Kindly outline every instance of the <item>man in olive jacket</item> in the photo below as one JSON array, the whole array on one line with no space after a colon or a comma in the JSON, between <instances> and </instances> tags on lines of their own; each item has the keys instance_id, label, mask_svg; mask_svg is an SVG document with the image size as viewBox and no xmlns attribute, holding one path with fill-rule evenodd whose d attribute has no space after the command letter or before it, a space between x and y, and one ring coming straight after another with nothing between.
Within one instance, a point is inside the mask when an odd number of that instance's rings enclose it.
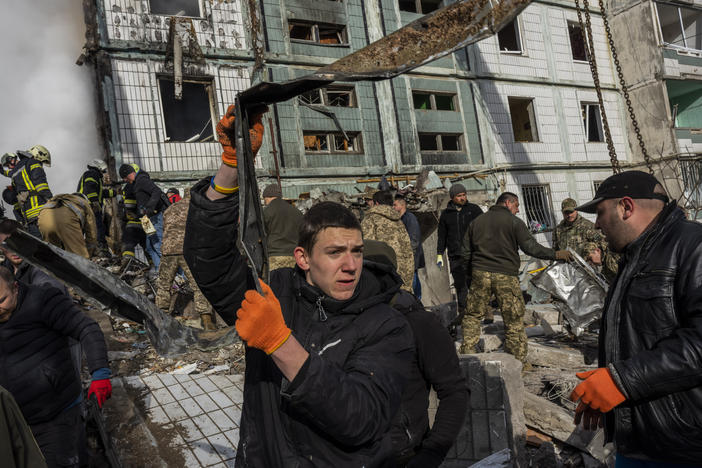
<instances>
[{"instance_id":1,"label":"man in olive jacket","mask_svg":"<svg viewBox=\"0 0 702 468\"><path fill-rule=\"evenodd\" d=\"M525 306L518 279L520 263L519 249L534 257L547 260L569 260L571 254L567 251L557 251L540 245L534 238L523 221L515 216L519 211L519 201L517 195L505 191L497 200L496 204L485 213L474 220L470 225L463 241L462 257L464 262L471 265L472 273L472 284L469 295L467 310L462 322L463 332L462 353L474 353L480 337L480 323L488 306L491 295L495 294L503 318L505 329L505 350L524 363L526 359L527 349L527 341L523 321Z\"/></svg>"},{"instance_id":2,"label":"man in olive jacket","mask_svg":"<svg viewBox=\"0 0 702 468\"><path fill-rule=\"evenodd\" d=\"M297 245L298 232L303 216L301 212L282 198L282 192L278 184L269 184L262 193L266 207L263 211L264 225L267 238L267 247L269 259L269 271L286 267L294 268L295 262L293 251Z\"/></svg>"}]
</instances>

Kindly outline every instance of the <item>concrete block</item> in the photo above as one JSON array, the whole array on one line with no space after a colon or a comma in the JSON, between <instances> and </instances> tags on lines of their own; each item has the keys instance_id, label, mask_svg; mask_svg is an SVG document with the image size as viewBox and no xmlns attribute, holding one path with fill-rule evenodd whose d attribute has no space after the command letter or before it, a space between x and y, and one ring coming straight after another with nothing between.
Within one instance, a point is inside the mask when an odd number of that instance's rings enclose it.
<instances>
[{"instance_id":1,"label":"concrete block","mask_svg":"<svg viewBox=\"0 0 702 468\"><path fill-rule=\"evenodd\" d=\"M533 365L556 368L569 369L592 367L585 363L585 357L581 351L574 349L570 349L558 348L544 345L539 343L529 342L528 347L527 361Z\"/></svg>"},{"instance_id":2,"label":"concrete block","mask_svg":"<svg viewBox=\"0 0 702 468\"><path fill-rule=\"evenodd\" d=\"M547 304L527 304L526 307L525 322L529 319L528 323L535 324L540 324L542 319L553 325L558 325L560 322L560 312L553 303L549 303Z\"/></svg>"},{"instance_id":3,"label":"concrete block","mask_svg":"<svg viewBox=\"0 0 702 468\"><path fill-rule=\"evenodd\" d=\"M503 346L504 340L504 336L500 335L492 334L482 335L478 343L477 347L479 352L484 353L490 353L496 351Z\"/></svg>"}]
</instances>

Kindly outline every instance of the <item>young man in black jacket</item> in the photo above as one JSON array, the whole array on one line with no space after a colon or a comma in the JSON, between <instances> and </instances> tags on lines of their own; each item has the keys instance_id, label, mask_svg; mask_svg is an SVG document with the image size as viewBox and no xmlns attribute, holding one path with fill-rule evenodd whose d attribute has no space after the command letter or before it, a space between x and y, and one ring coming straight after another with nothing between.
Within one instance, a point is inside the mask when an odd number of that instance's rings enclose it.
<instances>
[{"instance_id":1,"label":"young man in black jacket","mask_svg":"<svg viewBox=\"0 0 702 468\"><path fill-rule=\"evenodd\" d=\"M186 259L201 289L218 313L230 324L235 322L240 337L247 343L245 386L236 463L240 467L392 466L393 452L388 430L399 405L413 351L411 330L403 317L386 303L400 287L398 276L372 267L363 268L363 247L360 224L349 210L335 203L320 203L309 210L304 219L295 251L296 269L282 268L272 272L269 286L262 282L263 296L254 290L246 262L236 247L239 212L238 197L234 195L238 180L236 153L231 143L234 120L233 105L217 126L223 149L223 164L213 179L203 181L192 188L184 249ZM254 154L259 150L264 129L259 114L252 119L251 138Z\"/></svg>"},{"instance_id":2,"label":"young man in black jacket","mask_svg":"<svg viewBox=\"0 0 702 468\"><path fill-rule=\"evenodd\" d=\"M698 466L702 458L702 225L685 219L684 214L674 201L669 203L663 188L654 176L640 171L628 171L611 176L600 185L593 200L577 208L578 212L597 213L596 227L601 228L611 249L622 254L619 270L606 298L600 329L599 369L577 374L582 381L573 392L570 399L580 402L576 410L576 424L582 420L585 428L605 427L605 440L614 442L617 457L616 464L623 467L667 467Z\"/></svg>"}]
</instances>

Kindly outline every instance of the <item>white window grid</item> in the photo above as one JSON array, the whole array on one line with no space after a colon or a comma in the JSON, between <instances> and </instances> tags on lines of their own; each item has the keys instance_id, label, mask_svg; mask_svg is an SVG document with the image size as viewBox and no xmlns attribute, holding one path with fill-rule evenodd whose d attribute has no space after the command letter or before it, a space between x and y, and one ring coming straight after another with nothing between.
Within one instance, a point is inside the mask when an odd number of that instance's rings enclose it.
<instances>
[{"instance_id":1,"label":"white window grid","mask_svg":"<svg viewBox=\"0 0 702 468\"><path fill-rule=\"evenodd\" d=\"M522 205L526 214L527 224L530 230L535 233L549 231L553 229L555 225L555 219L553 215L550 188L549 184L541 184L537 185L522 185Z\"/></svg>"}]
</instances>

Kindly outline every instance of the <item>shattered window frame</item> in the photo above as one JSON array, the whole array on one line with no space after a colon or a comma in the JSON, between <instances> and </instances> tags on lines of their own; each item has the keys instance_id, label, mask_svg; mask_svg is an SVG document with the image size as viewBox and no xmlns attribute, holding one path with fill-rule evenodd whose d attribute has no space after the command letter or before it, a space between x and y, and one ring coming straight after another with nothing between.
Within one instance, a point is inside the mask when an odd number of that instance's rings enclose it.
<instances>
[{"instance_id":1,"label":"shattered window frame","mask_svg":"<svg viewBox=\"0 0 702 468\"><path fill-rule=\"evenodd\" d=\"M514 141L518 143L535 143L540 142L539 138L538 123L536 117L535 102L535 98L531 97L512 96L508 96L508 106L513 133ZM524 120L525 124L528 119L528 126L520 129L518 126L522 119L516 122L515 117L520 117L522 114L526 114L527 119ZM525 140L522 136L529 132L529 138ZM514 111L520 110L519 115Z\"/></svg>"},{"instance_id":2,"label":"shattered window frame","mask_svg":"<svg viewBox=\"0 0 702 468\"><path fill-rule=\"evenodd\" d=\"M196 6L197 10L197 15L187 14L190 13L194 13L194 11L182 10L183 9L175 11L167 7L173 7L173 0L148 0L149 12L154 15L173 17L174 16L196 18L204 18L202 4L200 0L196 0L186 1L186 3L195 5L188 5L188 8L193 8ZM178 15L179 11L182 11L186 14Z\"/></svg>"},{"instance_id":3,"label":"shattered window frame","mask_svg":"<svg viewBox=\"0 0 702 468\"><path fill-rule=\"evenodd\" d=\"M418 145L420 153L461 153L465 152L465 147L463 139L464 135L461 133L445 133L423 132L417 132L418 138ZM455 149L445 149L444 139L455 139ZM422 148L423 142L426 143L433 140L434 143L430 149Z\"/></svg>"},{"instance_id":4,"label":"shattered window frame","mask_svg":"<svg viewBox=\"0 0 702 468\"><path fill-rule=\"evenodd\" d=\"M336 132L327 132L303 131L303 145L305 154L324 154L328 155L335 154L362 154L363 152L361 132L346 132L349 140L344 139L343 134ZM311 138L315 138L317 149L311 149L313 146L309 144L311 142Z\"/></svg>"},{"instance_id":5,"label":"shattered window frame","mask_svg":"<svg viewBox=\"0 0 702 468\"><path fill-rule=\"evenodd\" d=\"M702 9L694 8L690 6L685 6L663 2L654 2L656 16L655 20L658 25L658 29L660 45L688 51L694 51L702 54L702 35L698 34L689 35L685 33L691 28L702 26ZM665 9L671 9L670 14L674 8L677 17L673 21L664 25L661 19L661 11ZM678 41L671 42L668 27L669 25L673 30L677 29ZM692 17L693 21L685 28L685 20ZM683 11L691 16L683 17ZM682 44L675 43L682 39ZM692 46L688 41L696 43Z\"/></svg>"},{"instance_id":6,"label":"shattered window frame","mask_svg":"<svg viewBox=\"0 0 702 468\"><path fill-rule=\"evenodd\" d=\"M573 21L567 21L567 30L571 52L571 57L574 62L589 63L590 60L587 47L587 32L581 27L579 22ZM576 32L575 29L579 30L580 41L576 43L574 40Z\"/></svg>"},{"instance_id":7,"label":"shattered window frame","mask_svg":"<svg viewBox=\"0 0 702 468\"><path fill-rule=\"evenodd\" d=\"M348 47L349 45L346 25L327 23L313 22L301 20L294 20L288 19L288 37L291 42L309 44L313 44L325 46L335 46ZM295 28L305 29L309 31L308 39L293 37L292 33ZM327 35L323 36L323 34L328 32L333 33L339 42L325 42Z\"/></svg>"},{"instance_id":8,"label":"shattered window frame","mask_svg":"<svg viewBox=\"0 0 702 468\"><path fill-rule=\"evenodd\" d=\"M457 95L456 93L445 92L427 91L419 89L412 89L412 106L415 111L435 111L458 112L459 110ZM446 109L444 108L440 109L437 103L437 96L441 98L449 98L452 109ZM429 108L418 107L418 98L421 99L426 96L425 102L429 102Z\"/></svg>"},{"instance_id":9,"label":"shattered window frame","mask_svg":"<svg viewBox=\"0 0 702 468\"><path fill-rule=\"evenodd\" d=\"M523 41L521 35L521 28L519 25L519 16L506 25L497 33L498 47L500 53L505 54L520 55L524 54ZM513 45L517 48L503 48L503 44L509 47ZM509 32L513 33L514 37L506 37ZM509 44L509 42L514 42L514 44Z\"/></svg>"},{"instance_id":10,"label":"shattered window frame","mask_svg":"<svg viewBox=\"0 0 702 468\"><path fill-rule=\"evenodd\" d=\"M585 102L581 102L581 111L583 120L585 140L589 143L601 143L605 141L604 131L602 121L602 115L600 105L597 103ZM590 125L595 124L595 129ZM590 121L594 119L594 122Z\"/></svg>"},{"instance_id":11,"label":"shattered window frame","mask_svg":"<svg viewBox=\"0 0 702 468\"><path fill-rule=\"evenodd\" d=\"M688 212L688 219L696 220L702 217L702 162L698 157L697 159L691 158L687 158L681 159L679 163L683 192L685 199L683 206Z\"/></svg>"},{"instance_id":12,"label":"shattered window frame","mask_svg":"<svg viewBox=\"0 0 702 468\"><path fill-rule=\"evenodd\" d=\"M522 197L524 209L527 220L527 225L532 233L545 232L553 230L555 223L555 218L553 214L550 188L550 184L528 184L521 186Z\"/></svg>"},{"instance_id":13,"label":"shattered window frame","mask_svg":"<svg viewBox=\"0 0 702 468\"><path fill-rule=\"evenodd\" d=\"M163 131L164 138L163 143L191 143L212 142L215 138L215 123L219 119L216 109L216 101L215 82L213 77L187 77L183 79L183 93L189 85L198 85L203 87L206 95L207 103L207 107L209 111L209 120L201 127L197 128L193 127L187 134L191 134L191 137L181 139L173 135L173 125L183 125L173 121L175 116L192 115L191 111L186 113L178 110L173 111L173 115L171 115L171 105L164 105L164 97L169 90L165 90L161 83L166 82L174 83L173 75L167 75L159 74L157 77L158 94L161 120L161 127ZM173 97L172 101L179 101Z\"/></svg>"},{"instance_id":14,"label":"shattered window frame","mask_svg":"<svg viewBox=\"0 0 702 468\"><path fill-rule=\"evenodd\" d=\"M399 11L414 13L425 15L441 8L443 0L398 0L398 7ZM408 5L413 5L415 9L406 9Z\"/></svg>"},{"instance_id":15,"label":"shattered window frame","mask_svg":"<svg viewBox=\"0 0 702 468\"><path fill-rule=\"evenodd\" d=\"M309 105L333 107L357 108L358 104L355 87L354 85L332 85L309 91L298 96L298 102ZM348 105L338 105L340 97L334 97L329 95L344 95L348 97Z\"/></svg>"}]
</instances>

